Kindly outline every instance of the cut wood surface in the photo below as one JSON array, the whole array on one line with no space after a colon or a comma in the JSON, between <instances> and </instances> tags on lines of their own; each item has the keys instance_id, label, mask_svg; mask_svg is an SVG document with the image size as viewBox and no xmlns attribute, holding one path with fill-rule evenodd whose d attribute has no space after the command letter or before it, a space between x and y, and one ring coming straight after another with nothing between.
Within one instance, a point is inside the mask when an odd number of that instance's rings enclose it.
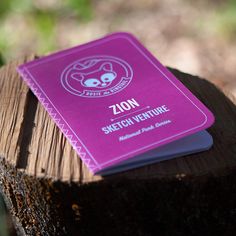
<instances>
[{"instance_id":1,"label":"cut wood surface","mask_svg":"<svg viewBox=\"0 0 236 236\"><path fill-rule=\"evenodd\" d=\"M214 140L214 146L208 151L157 163L106 177L93 176L82 162L69 143L51 119L45 110L16 72L16 66L35 57L30 56L24 59L13 62L0 69L0 189L13 219L19 235L40 235L44 236L59 235L75 236L80 235L146 236L159 235L235 235L236 227L236 110L234 98L227 96L212 84L206 80L171 69L175 76L187 86L214 114L216 119L215 123L209 130Z\"/></svg>"},{"instance_id":2,"label":"cut wood surface","mask_svg":"<svg viewBox=\"0 0 236 236\"><path fill-rule=\"evenodd\" d=\"M47 177L55 180L70 181L74 181L84 183L101 180L101 176L93 176L87 168L82 162L71 146L49 116L46 111L19 76L16 71L16 66L28 60L32 60L34 56L29 56L24 59L13 62L5 66L0 69L0 138L0 154L10 163L20 169L25 170L27 174L39 177ZM209 174L209 173L216 174L229 168L234 168L236 165L236 160L235 156L236 150L236 111L235 106L232 101L221 92L211 83L203 79L182 73L176 70L171 70L175 75L179 79L204 103L211 109L216 117L216 122L209 130L213 137L214 141L214 145L212 149L206 152L161 162L121 173L107 178L118 178L122 177L143 179L150 178L170 178L178 176L195 176ZM91 129L87 132L93 132Z\"/></svg>"}]
</instances>

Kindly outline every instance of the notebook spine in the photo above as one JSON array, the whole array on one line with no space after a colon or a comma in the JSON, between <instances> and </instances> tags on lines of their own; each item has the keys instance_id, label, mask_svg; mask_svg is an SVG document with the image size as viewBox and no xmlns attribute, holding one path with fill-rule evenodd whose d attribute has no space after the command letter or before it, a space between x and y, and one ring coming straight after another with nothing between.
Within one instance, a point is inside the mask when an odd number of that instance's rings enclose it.
<instances>
[{"instance_id":1,"label":"notebook spine","mask_svg":"<svg viewBox=\"0 0 236 236\"><path fill-rule=\"evenodd\" d=\"M32 76L28 70L24 67L18 67L17 70L23 79L34 94L44 107L47 111L50 116L54 121L58 127L62 132L75 150L78 154L87 167L94 173L100 169L96 162L90 157L90 155L86 150L78 139L74 134L73 130L69 127L61 116L56 110L53 105L49 100L44 94L44 93L34 81L32 78Z\"/></svg>"}]
</instances>

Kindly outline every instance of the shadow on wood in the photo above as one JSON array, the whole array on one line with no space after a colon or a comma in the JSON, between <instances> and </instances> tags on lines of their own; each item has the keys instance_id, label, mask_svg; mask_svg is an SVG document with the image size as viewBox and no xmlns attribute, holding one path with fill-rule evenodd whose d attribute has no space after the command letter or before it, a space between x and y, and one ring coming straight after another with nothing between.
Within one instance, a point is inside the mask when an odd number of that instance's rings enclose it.
<instances>
[{"instance_id":1,"label":"shadow on wood","mask_svg":"<svg viewBox=\"0 0 236 236\"><path fill-rule=\"evenodd\" d=\"M23 120L19 135L20 139L18 139L18 144L17 144L20 148L19 155L16 162L16 167L25 169L27 166L29 153L28 152L28 148L30 144L31 141L34 124L34 120L38 102L37 98L33 95L31 91L29 90L27 94L26 101L26 103L23 116L24 116L24 120Z\"/></svg>"}]
</instances>

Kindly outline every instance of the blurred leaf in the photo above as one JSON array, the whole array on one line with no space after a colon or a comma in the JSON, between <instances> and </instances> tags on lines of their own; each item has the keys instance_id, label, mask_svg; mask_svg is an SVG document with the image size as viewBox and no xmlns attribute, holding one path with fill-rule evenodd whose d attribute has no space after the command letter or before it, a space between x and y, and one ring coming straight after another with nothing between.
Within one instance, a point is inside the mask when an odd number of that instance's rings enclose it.
<instances>
[{"instance_id":1,"label":"blurred leaf","mask_svg":"<svg viewBox=\"0 0 236 236\"><path fill-rule=\"evenodd\" d=\"M230 0L225 2L224 6L221 7L217 12L215 21L217 29L221 34L230 39L235 39L236 37L236 1L234 0Z\"/></svg>"},{"instance_id":2,"label":"blurred leaf","mask_svg":"<svg viewBox=\"0 0 236 236\"><path fill-rule=\"evenodd\" d=\"M0 0L1 1L0 4L0 18L7 14L10 9L11 3L11 1L9 0Z\"/></svg>"},{"instance_id":3,"label":"blurred leaf","mask_svg":"<svg viewBox=\"0 0 236 236\"><path fill-rule=\"evenodd\" d=\"M53 50L55 47L55 41L54 43L55 37L55 20L56 22L55 15L51 12L35 11L33 15L35 27L36 27L39 38L40 44L39 52L44 53Z\"/></svg>"},{"instance_id":4,"label":"blurred leaf","mask_svg":"<svg viewBox=\"0 0 236 236\"><path fill-rule=\"evenodd\" d=\"M55 22L55 20L52 14L46 12L38 11L34 13L35 23L37 28L42 34L46 36L51 34L54 28Z\"/></svg>"},{"instance_id":5,"label":"blurred leaf","mask_svg":"<svg viewBox=\"0 0 236 236\"><path fill-rule=\"evenodd\" d=\"M3 30L0 26L0 53L2 56L1 58L5 57L6 59L6 52L11 49L9 49L10 44L9 46L9 41L5 32L5 30Z\"/></svg>"},{"instance_id":6,"label":"blurred leaf","mask_svg":"<svg viewBox=\"0 0 236 236\"><path fill-rule=\"evenodd\" d=\"M204 28L207 31L208 35L210 31L212 33L217 37L221 37L222 39L228 41L226 40L235 41L236 39L236 1L234 0L228 0L226 1L221 1L217 3L219 4L213 4L216 2L209 2L213 5L211 5L212 9L208 10L208 14L197 21L193 23L200 28L197 30L203 31Z\"/></svg>"},{"instance_id":7,"label":"blurred leaf","mask_svg":"<svg viewBox=\"0 0 236 236\"><path fill-rule=\"evenodd\" d=\"M16 11L19 12L24 13L31 10L32 8L32 0L9 0L10 3L11 1L11 9L12 11Z\"/></svg>"},{"instance_id":8,"label":"blurred leaf","mask_svg":"<svg viewBox=\"0 0 236 236\"><path fill-rule=\"evenodd\" d=\"M91 1L89 0L68 0L68 3L69 5L76 14L82 19L87 21L91 19L92 17L92 12Z\"/></svg>"},{"instance_id":9,"label":"blurred leaf","mask_svg":"<svg viewBox=\"0 0 236 236\"><path fill-rule=\"evenodd\" d=\"M8 13L16 11L21 12L25 12L31 9L32 5L32 1L30 0L0 0L0 18L6 16Z\"/></svg>"},{"instance_id":10,"label":"blurred leaf","mask_svg":"<svg viewBox=\"0 0 236 236\"><path fill-rule=\"evenodd\" d=\"M4 65L4 60L2 54L0 52L0 66Z\"/></svg>"}]
</instances>

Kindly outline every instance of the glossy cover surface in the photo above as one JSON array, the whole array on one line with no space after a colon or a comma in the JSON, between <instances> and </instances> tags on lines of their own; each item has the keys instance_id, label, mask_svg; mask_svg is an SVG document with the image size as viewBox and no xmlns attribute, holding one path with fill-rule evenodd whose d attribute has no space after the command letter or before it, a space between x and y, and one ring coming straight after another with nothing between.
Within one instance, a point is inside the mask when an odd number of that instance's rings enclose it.
<instances>
[{"instance_id":1,"label":"glossy cover surface","mask_svg":"<svg viewBox=\"0 0 236 236\"><path fill-rule=\"evenodd\" d=\"M89 43L46 56L20 66L18 71L72 145L88 167L93 173L140 154L207 128L215 121L211 112L155 58L150 54L135 37L126 33L115 33Z\"/></svg>"}]
</instances>

